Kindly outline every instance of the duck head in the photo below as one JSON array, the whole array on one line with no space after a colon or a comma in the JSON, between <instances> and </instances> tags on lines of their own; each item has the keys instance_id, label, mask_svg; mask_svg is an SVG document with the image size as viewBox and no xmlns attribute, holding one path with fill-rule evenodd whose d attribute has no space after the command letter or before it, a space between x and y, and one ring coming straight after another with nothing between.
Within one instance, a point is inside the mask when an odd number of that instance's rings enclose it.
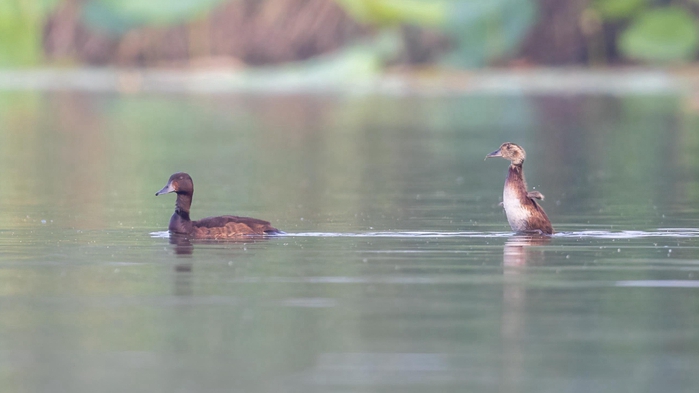
<instances>
[{"instance_id":1,"label":"duck head","mask_svg":"<svg viewBox=\"0 0 699 393\"><path fill-rule=\"evenodd\" d=\"M193 182L191 177L186 173L180 172L172 175L169 179L168 184L159 191L154 194L157 196L164 194L174 192L179 194L193 195Z\"/></svg>"},{"instance_id":2,"label":"duck head","mask_svg":"<svg viewBox=\"0 0 699 393\"><path fill-rule=\"evenodd\" d=\"M505 159L510 160L513 165L521 165L524 161L526 157L526 153L522 147L514 143L506 142L501 145L499 149L487 155L486 158L501 157Z\"/></svg>"}]
</instances>

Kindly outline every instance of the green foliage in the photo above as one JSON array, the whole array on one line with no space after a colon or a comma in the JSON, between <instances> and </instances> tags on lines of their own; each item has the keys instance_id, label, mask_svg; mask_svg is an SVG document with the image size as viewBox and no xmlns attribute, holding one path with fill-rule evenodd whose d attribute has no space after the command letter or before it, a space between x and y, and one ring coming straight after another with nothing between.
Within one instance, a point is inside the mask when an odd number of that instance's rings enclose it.
<instances>
[{"instance_id":1,"label":"green foliage","mask_svg":"<svg viewBox=\"0 0 699 393\"><path fill-rule=\"evenodd\" d=\"M41 61L43 50L41 40L45 16L51 11L58 0L27 0L25 1L0 1L0 66L6 66L35 65Z\"/></svg>"},{"instance_id":2,"label":"green foliage","mask_svg":"<svg viewBox=\"0 0 699 393\"><path fill-rule=\"evenodd\" d=\"M444 30L453 40L457 44L454 51L447 56L446 60L453 64L467 67L482 66L495 59L505 57L514 51L536 21L536 8L534 2L530 0L466 0L452 2L448 20Z\"/></svg>"},{"instance_id":3,"label":"green foliage","mask_svg":"<svg viewBox=\"0 0 699 393\"><path fill-rule=\"evenodd\" d=\"M598 12L603 19L608 20L620 20L629 18L633 16L643 9L648 5L649 0L594 0L592 4L594 9Z\"/></svg>"},{"instance_id":4,"label":"green foliage","mask_svg":"<svg viewBox=\"0 0 699 393\"><path fill-rule=\"evenodd\" d=\"M167 25L179 23L197 18L225 0L126 0L87 0L82 9L82 17L85 23L93 28L113 34L120 35L131 29L146 25Z\"/></svg>"},{"instance_id":5,"label":"green foliage","mask_svg":"<svg viewBox=\"0 0 699 393\"><path fill-rule=\"evenodd\" d=\"M505 56L514 50L535 22L535 0L529 0L402 0L335 0L359 21L384 27L399 24L405 24L436 28L450 37L455 44L454 50L444 59L449 63L465 67L481 66L497 58Z\"/></svg>"},{"instance_id":6,"label":"green foliage","mask_svg":"<svg viewBox=\"0 0 699 393\"><path fill-rule=\"evenodd\" d=\"M623 57L649 63L662 63L694 60L699 44L699 27L696 22L696 18L690 10L677 6L662 6L649 9L650 0L593 0L592 9L597 12L602 19L607 22L617 23L621 21L629 21L628 25L616 39L619 50Z\"/></svg>"},{"instance_id":7,"label":"green foliage","mask_svg":"<svg viewBox=\"0 0 699 393\"><path fill-rule=\"evenodd\" d=\"M335 0L351 15L357 20L366 23L382 26L393 25L403 23L407 23L425 26L438 26L444 23L450 2L442 0L424 1L426 0Z\"/></svg>"},{"instance_id":8,"label":"green foliage","mask_svg":"<svg viewBox=\"0 0 699 393\"><path fill-rule=\"evenodd\" d=\"M197 18L225 0L90 0L85 0L82 9L82 19L89 26L113 34L122 34L130 29L146 25L162 25L173 24ZM22 66L35 65L41 62L43 57L42 35L47 16L61 0L23 0L19 1L0 1L0 66Z\"/></svg>"},{"instance_id":9,"label":"green foliage","mask_svg":"<svg viewBox=\"0 0 699 393\"><path fill-rule=\"evenodd\" d=\"M621 35L618 40L619 48L625 57L650 62L662 62L685 61L695 58L699 43L699 28L694 16L684 9L677 7L667 7L648 11L639 16Z\"/></svg>"}]
</instances>

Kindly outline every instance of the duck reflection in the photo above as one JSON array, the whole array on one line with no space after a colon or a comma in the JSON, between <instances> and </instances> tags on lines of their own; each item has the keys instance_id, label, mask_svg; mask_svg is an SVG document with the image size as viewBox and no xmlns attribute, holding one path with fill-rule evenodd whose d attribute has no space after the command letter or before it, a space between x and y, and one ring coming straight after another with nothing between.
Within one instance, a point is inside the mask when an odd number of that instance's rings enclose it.
<instances>
[{"instance_id":1,"label":"duck reflection","mask_svg":"<svg viewBox=\"0 0 699 393\"><path fill-rule=\"evenodd\" d=\"M182 296L189 297L193 295L192 282L192 269L192 263L188 261L175 264L174 269L176 273L173 292L174 296ZM188 238L181 236L171 236L169 241L174 247L175 254L179 258L191 258L193 253L193 246Z\"/></svg>"},{"instance_id":2,"label":"duck reflection","mask_svg":"<svg viewBox=\"0 0 699 393\"><path fill-rule=\"evenodd\" d=\"M243 238L220 240L213 240L195 239L193 240L186 236L174 234L170 234L169 242L173 247L176 257L191 259L194 251L194 245L221 245L234 243L241 246L230 249L226 248L226 251L235 254L240 253L246 244L268 241L268 238ZM193 264L189 261L183 262L175 264L174 269L177 274L175 276L175 283L174 294L177 296L192 296L192 278ZM231 254L226 257L230 258Z\"/></svg>"},{"instance_id":3,"label":"duck reflection","mask_svg":"<svg viewBox=\"0 0 699 393\"><path fill-rule=\"evenodd\" d=\"M501 326L501 337L503 352L503 374L500 380L503 385L500 390L504 392L515 392L521 390L521 382L524 375L525 360L523 355L526 332L526 286L521 279L526 275L527 271L524 267L544 264L544 251L535 246L547 245L551 240L550 236L532 235L517 235L508 239L503 249L503 272L504 276L503 293L503 302Z\"/></svg>"},{"instance_id":4,"label":"duck reflection","mask_svg":"<svg viewBox=\"0 0 699 393\"><path fill-rule=\"evenodd\" d=\"M195 244L200 245L212 245L235 244L242 244L242 245L268 241L268 238L243 238L237 239L215 240L189 239L189 237L175 234L170 234L169 243L173 245L175 253L178 257L190 258L192 256Z\"/></svg>"},{"instance_id":5,"label":"duck reflection","mask_svg":"<svg viewBox=\"0 0 699 393\"><path fill-rule=\"evenodd\" d=\"M551 236L533 235L516 235L508 239L504 247L503 256L503 264L505 268L505 274L509 274L507 267L511 267L543 264L544 260L544 255L542 250L529 248L533 246L547 245L551 240Z\"/></svg>"},{"instance_id":6,"label":"duck reflection","mask_svg":"<svg viewBox=\"0 0 699 393\"><path fill-rule=\"evenodd\" d=\"M191 257L193 250L193 245L188 237L177 235L171 234L169 240L170 244L174 245L174 249L175 253L178 257Z\"/></svg>"},{"instance_id":7,"label":"duck reflection","mask_svg":"<svg viewBox=\"0 0 699 393\"><path fill-rule=\"evenodd\" d=\"M247 244L260 242L269 240L266 238L259 238L251 239L247 238L243 239L228 239L224 241L210 240L191 240L189 237L175 234L171 234L168 242L174 246L175 255L179 258L191 258L194 250L194 244L231 244L229 243ZM188 262L186 263L180 263L175 265L175 271L181 273L192 273L192 264Z\"/></svg>"}]
</instances>

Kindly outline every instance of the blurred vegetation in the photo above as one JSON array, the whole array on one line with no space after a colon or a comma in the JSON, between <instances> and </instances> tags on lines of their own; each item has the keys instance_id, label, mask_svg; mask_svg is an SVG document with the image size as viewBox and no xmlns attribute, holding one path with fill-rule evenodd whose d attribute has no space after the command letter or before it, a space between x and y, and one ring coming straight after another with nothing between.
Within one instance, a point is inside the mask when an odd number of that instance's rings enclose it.
<instances>
[{"instance_id":1,"label":"blurred vegetation","mask_svg":"<svg viewBox=\"0 0 699 393\"><path fill-rule=\"evenodd\" d=\"M42 31L47 17L59 0L13 0L8 1L0 1L0 66L18 66L38 64L43 59L42 52Z\"/></svg>"},{"instance_id":2,"label":"blurred vegetation","mask_svg":"<svg viewBox=\"0 0 699 393\"><path fill-rule=\"evenodd\" d=\"M393 65L438 64L464 68L525 63L539 65L644 63L669 64L693 61L699 49L699 0L662 1L658 0L180 0L175 2L163 0L9 0L0 4L0 66L32 66L46 64L68 64L138 66L196 66L203 63L227 67L270 65L302 61L330 53L346 53L351 60L360 49L382 67ZM397 45L389 51L375 43L387 35L398 36Z\"/></svg>"},{"instance_id":3,"label":"blurred vegetation","mask_svg":"<svg viewBox=\"0 0 699 393\"><path fill-rule=\"evenodd\" d=\"M699 41L699 26L695 10L699 1L694 0L682 2L657 2L650 0L596 0L593 4L593 8L606 24L616 25L620 27L620 33L615 36L620 54L626 58L651 63L686 62L696 58Z\"/></svg>"},{"instance_id":4,"label":"blurred vegetation","mask_svg":"<svg viewBox=\"0 0 699 393\"><path fill-rule=\"evenodd\" d=\"M699 36L696 22L693 15L680 8L670 7L642 13L624 32L619 38L619 46L622 52L631 58L650 61L663 61L690 60L695 57Z\"/></svg>"},{"instance_id":5,"label":"blurred vegetation","mask_svg":"<svg viewBox=\"0 0 699 393\"><path fill-rule=\"evenodd\" d=\"M225 0L179 0L175 1L163 0L88 0L84 2L81 16L87 25L95 29L106 31L113 34L122 35L133 29L145 26L167 26L182 23L205 17L208 12Z\"/></svg>"},{"instance_id":6,"label":"blurred vegetation","mask_svg":"<svg viewBox=\"0 0 699 393\"><path fill-rule=\"evenodd\" d=\"M528 31L535 22L535 4L533 0L411 0L407 1L391 0L337 0L353 17L362 22L385 28L404 25L410 25L434 29L445 35L451 44L451 49L442 59L460 66L483 66L494 60L512 53L522 41Z\"/></svg>"}]
</instances>

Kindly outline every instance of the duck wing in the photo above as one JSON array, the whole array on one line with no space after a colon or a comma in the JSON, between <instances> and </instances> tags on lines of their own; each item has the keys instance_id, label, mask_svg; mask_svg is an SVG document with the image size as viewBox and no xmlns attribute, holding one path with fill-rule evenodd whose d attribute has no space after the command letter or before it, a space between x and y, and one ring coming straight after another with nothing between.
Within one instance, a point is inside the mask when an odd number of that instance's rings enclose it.
<instances>
[{"instance_id":1,"label":"duck wing","mask_svg":"<svg viewBox=\"0 0 699 393\"><path fill-rule=\"evenodd\" d=\"M544 200L544 195L538 191L531 191L527 193L527 197L531 199L535 199Z\"/></svg>"},{"instance_id":2,"label":"duck wing","mask_svg":"<svg viewBox=\"0 0 699 393\"><path fill-rule=\"evenodd\" d=\"M528 227L534 230L541 231L542 234L553 234L553 229L549 219L547 215L541 206L537 203L535 199L529 197L528 199L533 206L534 210L533 214L529 218Z\"/></svg>"},{"instance_id":3,"label":"duck wing","mask_svg":"<svg viewBox=\"0 0 699 393\"><path fill-rule=\"evenodd\" d=\"M282 232L272 226L270 222L249 217L231 216L224 216L208 217L193 222L193 226L197 232L203 230L212 234L216 233L223 236L250 235L278 234Z\"/></svg>"}]
</instances>

